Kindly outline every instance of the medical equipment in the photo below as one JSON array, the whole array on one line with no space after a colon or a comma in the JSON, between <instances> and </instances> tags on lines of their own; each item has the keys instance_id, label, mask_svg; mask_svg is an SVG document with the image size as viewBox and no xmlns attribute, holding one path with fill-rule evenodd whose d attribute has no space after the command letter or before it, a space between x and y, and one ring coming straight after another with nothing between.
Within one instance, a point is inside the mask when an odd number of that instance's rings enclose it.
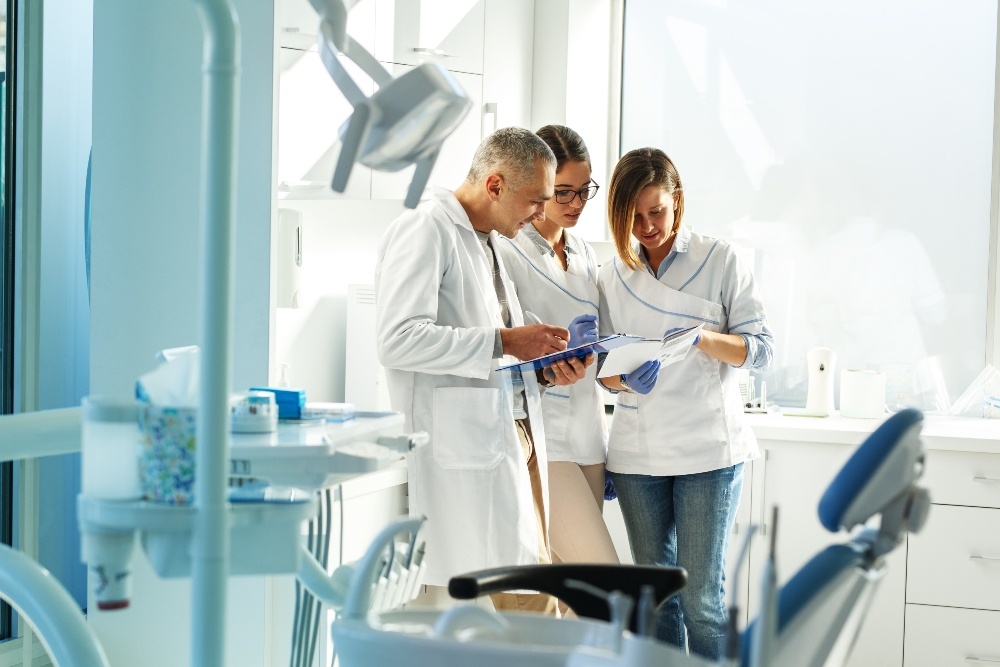
<instances>
[{"instance_id":1,"label":"medical equipment","mask_svg":"<svg viewBox=\"0 0 1000 667\"><path fill-rule=\"evenodd\" d=\"M395 79L372 55L346 32L347 14L357 0L309 0L321 18L319 41L320 57L337 86L355 109L341 130L342 145L331 186L337 192L344 192L355 160L377 170L396 171L415 163L416 167L404 204L410 208L415 207L426 185L444 140L454 131L472 106L471 101L451 74L435 63L423 63ZM379 86L371 97L366 97L338 57L342 54L353 61Z\"/></svg>"},{"instance_id":2,"label":"medical equipment","mask_svg":"<svg viewBox=\"0 0 1000 667\"><path fill-rule=\"evenodd\" d=\"M516 589L536 590L557 597L579 616L609 621L614 610L607 606L607 593L616 590L634 600L641 600L644 589L649 590L647 603L655 610L687 584L687 573L681 568L650 566L638 566L622 567L617 565L590 563L561 563L559 564L511 567L483 570L454 577L450 580L448 588L451 596L457 599L467 600L486 595ZM635 613L627 616L625 625L634 631L643 623L637 607ZM594 595L595 584L603 594ZM588 582L589 588L580 586L581 581Z\"/></svg>"},{"instance_id":3,"label":"medical equipment","mask_svg":"<svg viewBox=\"0 0 1000 667\"><path fill-rule=\"evenodd\" d=\"M343 667L406 662L411 665L472 664L482 667L497 665L588 667L700 667L717 664L648 638L649 612L659 597L627 578L636 566L602 566L617 578L597 586L606 593L594 595L592 580L580 586L565 568L577 568L580 574L594 565L526 566L479 572L452 580L451 593L464 598L495 591L526 588L557 594L573 606L580 616L600 615L611 623L585 618L559 620L531 614L492 614L472 605L443 612L403 610L370 615L366 612L379 549L377 540L354 573L343 616L334 624L333 633ZM774 558L775 530L772 534L760 615L741 635L734 623L739 614L733 612L729 656L721 664L751 667L813 667L844 662L885 567L885 557L903 541L907 532L920 531L930 506L927 492L915 484L923 472L922 413L910 408L890 417L859 447L830 484L819 505L820 522L831 531L854 529L879 516L879 527L861 528L846 544L836 544L820 552L780 588ZM640 609L627 623L620 599L612 599L613 587L629 587ZM600 611L580 595L614 603ZM384 530L383 536L399 530L401 525Z\"/></svg>"},{"instance_id":4,"label":"medical equipment","mask_svg":"<svg viewBox=\"0 0 1000 667\"><path fill-rule=\"evenodd\" d=\"M370 612L374 592L372 582L384 567L382 556L387 544L400 532L411 532L419 526L419 518L395 522L381 532L354 570L341 614L333 627L334 642L341 667L369 667L373 665L405 664L415 667L439 667L443 665L475 665L479 667L508 667L513 664L547 667L562 667L571 651L581 646L605 647L609 650L619 642L626 625L627 613L618 613L615 624L586 619L558 619L530 614L495 614L475 605L463 605L444 611L409 610Z\"/></svg>"}]
</instances>

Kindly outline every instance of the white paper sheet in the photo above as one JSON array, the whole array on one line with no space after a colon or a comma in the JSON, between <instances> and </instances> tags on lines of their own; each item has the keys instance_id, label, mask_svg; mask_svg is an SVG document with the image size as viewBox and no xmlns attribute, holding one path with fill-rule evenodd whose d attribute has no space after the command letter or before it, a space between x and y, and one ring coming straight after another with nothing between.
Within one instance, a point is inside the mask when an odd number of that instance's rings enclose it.
<instances>
[{"instance_id":1,"label":"white paper sheet","mask_svg":"<svg viewBox=\"0 0 1000 667\"><path fill-rule=\"evenodd\" d=\"M703 324L676 332L661 340L647 339L609 351L598 377L610 377L630 373L647 361L658 358L661 364L661 368L683 360L689 352L694 340L700 334Z\"/></svg>"}]
</instances>

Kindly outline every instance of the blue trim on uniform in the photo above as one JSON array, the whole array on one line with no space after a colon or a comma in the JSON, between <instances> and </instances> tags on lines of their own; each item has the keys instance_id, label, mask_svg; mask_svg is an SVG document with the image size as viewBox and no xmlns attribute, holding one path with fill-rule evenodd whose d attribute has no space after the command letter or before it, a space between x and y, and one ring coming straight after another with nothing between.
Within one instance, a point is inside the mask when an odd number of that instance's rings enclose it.
<instances>
[{"instance_id":1,"label":"blue trim on uniform","mask_svg":"<svg viewBox=\"0 0 1000 667\"><path fill-rule=\"evenodd\" d=\"M560 398L569 399L570 395L564 394L555 393L549 390L550 391L546 391L544 395L548 397L549 396L556 398Z\"/></svg>"},{"instance_id":2,"label":"blue trim on uniform","mask_svg":"<svg viewBox=\"0 0 1000 667\"><path fill-rule=\"evenodd\" d=\"M684 288L698 276L707 263L718 244L720 240L716 240L715 242L708 252L703 262L692 276L682 285L678 291L683 291Z\"/></svg>"},{"instance_id":3,"label":"blue trim on uniform","mask_svg":"<svg viewBox=\"0 0 1000 667\"><path fill-rule=\"evenodd\" d=\"M619 408L635 410L639 409L637 408L639 407L635 406L619 403L616 403L616 409Z\"/></svg>"},{"instance_id":4,"label":"blue trim on uniform","mask_svg":"<svg viewBox=\"0 0 1000 667\"><path fill-rule=\"evenodd\" d=\"M614 259L616 273L623 285L630 295L640 303L657 312L668 315L682 317L720 326L721 322L688 314L664 310L653 305L645 301L633 292L621 274L618 265L618 260Z\"/></svg>"},{"instance_id":5,"label":"blue trim on uniform","mask_svg":"<svg viewBox=\"0 0 1000 667\"><path fill-rule=\"evenodd\" d=\"M588 300L577 297L557 283L549 276L547 275L534 264L514 242L513 240L506 237L503 237L528 263L536 271L558 289L573 299L578 302L587 304L599 310L599 306ZM588 273L589 275L589 266Z\"/></svg>"},{"instance_id":6,"label":"blue trim on uniform","mask_svg":"<svg viewBox=\"0 0 1000 667\"><path fill-rule=\"evenodd\" d=\"M760 322L764 321L763 317L751 320L745 321L739 324L729 327L727 331L732 332L733 330L743 326Z\"/></svg>"}]
</instances>

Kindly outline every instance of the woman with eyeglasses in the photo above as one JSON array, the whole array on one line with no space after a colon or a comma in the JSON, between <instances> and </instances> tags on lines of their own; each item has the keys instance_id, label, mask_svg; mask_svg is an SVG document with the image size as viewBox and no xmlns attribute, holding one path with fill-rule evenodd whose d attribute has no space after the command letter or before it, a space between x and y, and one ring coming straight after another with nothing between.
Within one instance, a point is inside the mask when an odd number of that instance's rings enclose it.
<instances>
[{"instance_id":1,"label":"woman with eyeglasses","mask_svg":"<svg viewBox=\"0 0 1000 667\"><path fill-rule=\"evenodd\" d=\"M572 232L589 200L597 193L599 187L592 178L589 152L579 133L562 125L546 125L536 132L554 152L557 162L553 197L545 203L544 218L522 229L514 239L504 239L498 248L524 310L544 322L574 328L571 323L588 323L596 335L599 302L596 257L592 247ZM543 422L547 447L550 508L549 531L553 562L618 563L618 558L602 516L605 487L606 432L602 394L595 381L596 364L591 366L586 378L570 386L549 388L542 397Z\"/></svg>"},{"instance_id":2,"label":"woman with eyeglasses","mask_svg":"<svg viewBox=\"0 0 1000 667\"><path fill-rule=\"evenodd\" d=\"M658 339L671 329L704 326L683 360L664 368L653 383L635 383L631 377L601 378L600 382L618 395L609 439L608 466L619 499L634 560L637 564L685 567L689 576L686 588L662 607L656 626L657 638L713 660L721 658L726 631L724 579L728 541L740 499L744 462L758 455L757 442L745 418L735 369L763 370L772 358L773 340L751 271L729 242L696 233L684 224L684 189L676 166L662 150L647 148L630 151L619 160L610 179L607 214L618 257L602 266L600 276L600 333L620 331Z\"/></svg>"}]
</instances>

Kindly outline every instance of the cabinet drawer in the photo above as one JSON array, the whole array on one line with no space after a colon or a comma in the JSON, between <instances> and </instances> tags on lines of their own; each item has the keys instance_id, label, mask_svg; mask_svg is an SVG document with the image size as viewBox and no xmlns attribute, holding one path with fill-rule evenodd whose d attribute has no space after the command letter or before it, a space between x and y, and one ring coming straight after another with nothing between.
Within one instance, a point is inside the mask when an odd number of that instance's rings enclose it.
<instances>
[{"instance_id":1,"label":"cabinet drawer","mask_svg":"<svg viewBox=\"0 0 1000 667\"><path fill-rule=\"evenodd\" d=\"M1000 635L997 631L1000 626L1000 612L937 607L907 604L905 618L904 667L985 666L993 665L1000 666Z\"/></svg>"},{"instance_id":2,"label":"cabinet drawer","mask_svg":"<svg viewBox=\"0 0 1000 667\"><path fill-rule=\"evenodd\" d=\"M996 610L1000 610L1000 509L932 505L926 527L918 534L909 535L908 547L906 601L911 603Z\"/></svg>"},{"instance_id":3,"label":"cabinet drawer","mask_svg":"<svg viewBox=\"0 0 1000 667\"><path fill-rule=\"evenodd\" d=\"M933 450L927 452L923 484L930 490L932 502L942 504L1000 508L1000 454L974 453Z\"/></svg>"}]
</instances>

